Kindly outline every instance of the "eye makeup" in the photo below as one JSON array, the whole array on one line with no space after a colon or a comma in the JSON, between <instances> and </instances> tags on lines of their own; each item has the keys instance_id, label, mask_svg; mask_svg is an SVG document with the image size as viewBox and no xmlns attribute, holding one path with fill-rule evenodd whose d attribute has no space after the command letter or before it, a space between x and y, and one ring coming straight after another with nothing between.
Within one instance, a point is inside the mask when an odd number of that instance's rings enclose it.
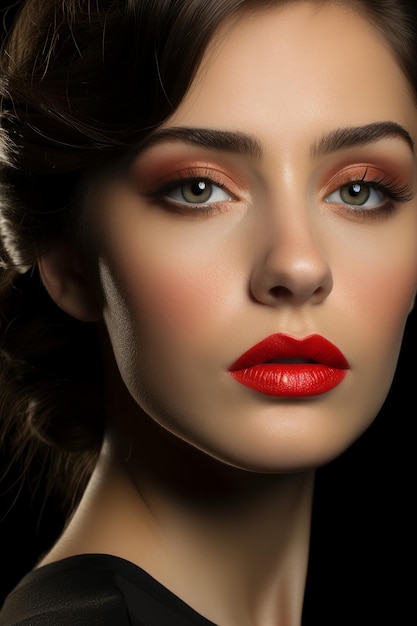
<instances>
[{"instance_id":1,"label":"eye makeup","mask_svg":"<svg viewBox=\"0 0 417 626\"><path fill-rule=\"evenodd\" d=\"M164 145L159 144L143 151L132 163L129 175L131 181L137 191L143 198L156 206L161 206L166 210L191 215L211 215L230 209L231 204L240 202L248 198L248 182L245 167L241 161L244 157L187 145L177 142L171 142Z\"/></svg>"},{"instance_id":2,"label":"eye makeup","mask_svg":"<svg viewBox=\"0 0 417 626\"><path fill-rule=\"evenodd\" d=\"M234 181L224 172L217 168L206 165L202 167L197 165L178 171L178 169L150 184L150 191L145 191L144 196L158 203L162 203L165 208L179 212L203 212L207 214L218 213L227 208L225 204L241 200L241 191Z\"/></svg>"},{"instance_id":3,"label":"eye makeup","mask_svg":"<svg viewBox=\"0 0 417 626\"><path fill-rule=\"evenodd\" d=\"M337 172L325 186L322 192L326 203L336 205L344 211L349 211L364 216L368 214L369 218L382 217L391 213L395 210L398 203L405 203L413 199L412 184L408 181L404 182L395 175L375 166L364 164L348 166ZM351 195L352 202L347 201ZM373 202L368 202L372 196Z\"/></svg>"},{"instance_id":4,"label":"eye makeup","mask_svg":"<svg viewBox=\"0 0 417 626\"><path fill-rule=\"evenodd\" d=\"M136 190L144 200L155 206L174 213L198 217L215 215L230 210L239 203L255 204L255 198L262 180L262 165L258 158L255 164L250 157L221 150L192 145L178 141L169 141L151 146L140 152L131 164L130 179ZM351 148L340 153L328 155L318 165L311 161L311 175L314 185L310 189L319 203L323 202L349 218L376 219L386 217L397 209L399 204L407 202L413 198L414 164L412 153L398 140L386 139L370 145Z\"/></svg>"}]
</instances>

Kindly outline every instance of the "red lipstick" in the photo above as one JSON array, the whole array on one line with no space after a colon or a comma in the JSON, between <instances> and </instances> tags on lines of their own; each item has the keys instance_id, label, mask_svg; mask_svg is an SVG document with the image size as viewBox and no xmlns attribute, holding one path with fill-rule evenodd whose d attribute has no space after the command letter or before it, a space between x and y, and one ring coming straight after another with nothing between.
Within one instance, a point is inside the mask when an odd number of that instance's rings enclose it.
<instances>
[{"instance_id":1,"label":"red lipstick","mask_svg":"<svg viewBox=\"0 0 417 626\"><path fill-rule=\"evenodd\" d=\"M347 360L338 348L322 336L315 334L302 338L298 338L283 334L275 334L266 338L248 350L234 362L229 371L232 377L240 383L251 389L267 395L285 397L306 397L319 395L331 390L343 380L349 367Z\"/></svg>"}]
</instances>

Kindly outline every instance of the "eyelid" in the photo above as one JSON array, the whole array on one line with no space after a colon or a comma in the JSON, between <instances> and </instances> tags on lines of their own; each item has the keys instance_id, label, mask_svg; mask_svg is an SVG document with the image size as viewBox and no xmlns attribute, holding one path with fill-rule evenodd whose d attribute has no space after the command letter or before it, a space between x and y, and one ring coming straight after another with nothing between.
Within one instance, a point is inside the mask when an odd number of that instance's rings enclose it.
<instances>
[{"instance_id":1,"label":"eyelid","mask_svg":"<svg viewBox=\"0 0 417 626\"><path fill-rule=\"evenodd\" d=\"M186 166L172 171L151 181L146 187L150 190L143 192L145 196L155 201L159 204L163 204L169 209L191 215L200 213L208 215L221 212L233 202L239 202L244 199L245 191L223 170L214 165L205 163L196 165ZM230 197L226 200L217 200L198 203L184 202L168 197L167 193L196 180L204 180L224 191Z\"/></svg>"},{"instance_id":2,"label":"eyelid","mask_svg":"<svg viewBox=\"0 0 417 626\"><path fill-rule=\"evenodd\" d=\"M372 165L364 164L360 164L350 166L339 171L322 187L321 192L322 197L327 197L340 188L354 182L360 182L371 185L386 193L387 196L399 201L408 201L412 199L414 195L412 189L411 183L401 181L397 175L389 173L383 169Z\"/></svg>"},{"instance_id":3,"label":"eyelid","mask_svg":"<svg viewBox=\"0 0 417 626\"><path fill-rule=\"evenodd\" d=\"M210 180L201 177L181 181L181 184L174 183L163 192L165 195L165 199L187 207L200 207L200 210L209 206L221 204L235 200L226 189ZM204 183L204 188L198 187L203 194L207 189L206 184L207 184L210 196L210 198L206 200L193 202L185 197L185 188L195 185L196 181L198 183ZM219 194L224 196L219 198L218 199ZM213 198L217 195L217 199Z\"/></svg>"},{"instance_id":4,"label":"eyelid","mask_svg":"<svg viewBox=\"0 0 417 626\"><path fill-rule=\"evenodd\" d=\"M158 177L158 179L154 180L151 184L156 190L171 189L196 179L207 180L225 190L232 195L237 197L241 189L230 176L220 169L211 165L195 165L183 168L170 172L166 175Z\"/></svg>"},{"instance_id":5,"label":"eyelid","mask_svg":"<svg viewBox=\"0 0 417 626\"><path fill-rule=\"evenodd\" d=\"M414 196L412 181L403 181L396 175L388 170L373 166L362 164L342 169L321 189L324 194L323 201L331 205L349 219L364 221L387 219L399 209L399 204L412 200ZM382 195L381 201L370 205L366 203L358 204L346 202L343 198L337 199L331 197L355 182L369 187L373 193Z\"/></svg>"},{"instance_id":6,"label":"eyelid","mask_svg":"<svg viewBox=\"0 0 417 626\"><path fill-rule=\"evenodd\" d=\"M337 204L346 207L350 207L355 211L363 210L368 212L377 211L383 208L387 208L387 194L377 185L363 181L357 183L361 186L366 186L369 190L369 194L364 203L360 204L355 204L355 202L349 202L344 200L341 196L343 189L350 187L356 183L348 183L337 189L326 196L325 201L331 204ZM335 198L333 197L340 193L340 198ZM377 200L372 200L372 196L376 196Z\"/></svg>"}]
</instances>

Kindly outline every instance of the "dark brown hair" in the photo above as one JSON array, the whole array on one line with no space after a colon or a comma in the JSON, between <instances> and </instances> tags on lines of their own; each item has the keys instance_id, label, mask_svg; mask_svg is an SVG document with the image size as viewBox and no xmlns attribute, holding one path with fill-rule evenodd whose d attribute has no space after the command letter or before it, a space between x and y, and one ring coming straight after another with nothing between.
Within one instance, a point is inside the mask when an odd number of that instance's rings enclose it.
<instances>
[{"instance_id":1,"label":"dark brown hair","mask_svg":"<svg viewBox=\"0 0 417 626\"><path fill-rule=\"evenodd\" d=\"M113 0L94 2L90 0L27 0L21 4L5 38L0 64L1 129L0 140L0 426L3 441L13 444L27 464L39 451L50 464L49 476L55 488L63 475L67 494L79 496L98 453L103 427L101 360L95 325L73 320L56 307L41 284L36 261L50 243L60 238L77 238L81 200L82 181L128 154L174 111L182 99L196 71L207 44L219 25L240 11L304 0ZM347 5L363 13L392 50L408 80L413 96L417 103L417 60L414 0L327 0ZM68 490L67 475L78 477L78 491Z\"/></svg>"}]
</instances>

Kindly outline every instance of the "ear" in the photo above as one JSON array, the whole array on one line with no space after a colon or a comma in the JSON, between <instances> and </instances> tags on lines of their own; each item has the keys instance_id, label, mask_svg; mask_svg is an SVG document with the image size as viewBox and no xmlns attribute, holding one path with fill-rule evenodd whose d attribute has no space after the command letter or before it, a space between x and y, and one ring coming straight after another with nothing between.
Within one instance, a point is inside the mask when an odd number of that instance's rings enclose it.
<instances>
[{"instance_id":1,"label":"ear","mask_svg":"<svg viewBox=\"0 0 417 626\"><path fill-rule=\"evenodd\" d=\"M60 243L42 255L38 261L39 270L44 285L50 296L61 309L71 316L81 321L90 322L95 322L102 319L98 286L88 262L79 250L67 243Z\"/></svg>"}]
</instances>

